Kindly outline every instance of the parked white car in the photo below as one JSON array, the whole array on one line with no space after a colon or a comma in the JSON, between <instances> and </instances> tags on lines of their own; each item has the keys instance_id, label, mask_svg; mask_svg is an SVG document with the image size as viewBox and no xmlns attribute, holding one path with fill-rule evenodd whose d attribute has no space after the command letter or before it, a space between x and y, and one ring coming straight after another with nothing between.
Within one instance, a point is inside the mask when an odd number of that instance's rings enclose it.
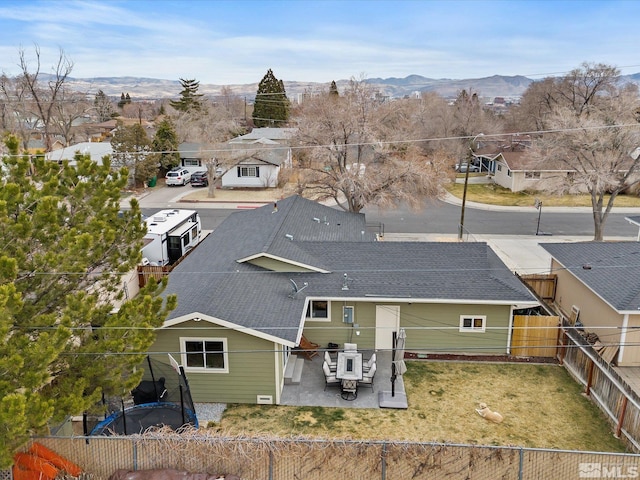
<instances>
[{"instance_id":1,"label":"parked white car","mask_svg":"<svg viewBox=\"0 0 640 480\"><path fill-rule=\"evenodd\" d=\"M165 182L167 186L178 185L185 185L190 182L191 178L191 173L185 168L181 167L177 167L167 172L165 178L166 182Z\"/></svg>"}]
</instances>

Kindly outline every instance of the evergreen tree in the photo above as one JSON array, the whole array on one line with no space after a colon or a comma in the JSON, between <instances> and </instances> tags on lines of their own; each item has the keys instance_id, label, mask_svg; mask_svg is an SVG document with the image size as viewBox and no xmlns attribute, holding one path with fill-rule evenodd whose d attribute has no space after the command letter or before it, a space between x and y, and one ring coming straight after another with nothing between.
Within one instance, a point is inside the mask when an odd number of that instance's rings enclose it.
<instances>
[{"instance_id":1,"label":"evergreen tree","mask_svg":"<svg viewBox=\"0 0 640 480\"><path fill-rule=\"evenodd\" d=\"M178 139L175 127L170 119L163 119L159 124L152 142L152 149L157 163L162 168L167 170L179 164L180 158L178 151Z\"/></svg>"},{"instance_id":2,"label":"evergreen tree","mask_svg":"<svg viewBox=\"0 0 640 480\"><path fill-rule=\"evenodd\" d=\"M120 101L118 102L118 106L119 108L123 108L127 103L126 98L124 92L121 93Z\"/></svg>"},{"instance_id":3,"label":"evergreen tree","mask_svg":"<svg viewBox=\"0 0 640 480\"><path fill-rule=\"evenodd\" d=\"M253 122L256 127L265 127L269 126L284 127L289 117L290 103L286 95L283 82L275 77L270 68L259 84L254 104L253 115Z\"/></svg>"},{"instance_id":4,"label":"evergreen tree","mask_svg":"<svg viewBox=\"0 0 640 480\"><path fill-rule=\"evenodd\" d=\"M153 330L161 326L168 312L175 307L175 297L168 298L166 304L159 295L164 287L153 282L132 299L124 301L123 276L139 263L142 239L146 231L137 202L131 201L131 209L119 215L121 191L127 183L126 169L112 170L108 159L100 166L88 156L76 155L77 167L46 161L42 157L26 158L17 156L18 141L7 142L11 155L1 160L0 175L3 187L0 191L0 234L3 244L0 257L0 428L0 470L11 465L13 453L24 446L32 434L47 434L47 425L89 409L99 401L102 394L122 395L140 382L141 369L137 369L154 339ZM26 175L33 163L33 175ZM116 312L116 302L123 302Z\"/></svg>"},{"instance_id":5,"label":"evergreen tree","mask_svg":"<svg viewBox=\"0 0 640 480\"><path fill-rule=\"evenodd\" d=\"M203 106L202 101L203 94L197 94L200 82L193 79L182 79L181 77L180 82L183 89L180 93L180 99L176 101L170 101L170 105L175 109L181 112L186 112L192 110L201 111Z\"/></svg>"},{"instance_id":6,"label":"evergreen tree","mask_svg":"<svg viewBox=\"0 0 640 480\"><path fill-rule=\"evenodd\" d=\"M330 97L339 97L339 94L337 86L335 81L332 81L330 85L329 94Z\"/></svg>"},{"instance_id":7,"label":"evergreen tree","mask_svg":"<svg viewBox=\"0 0 640 480\"><path fill-rule=\"evenodd\" d=\"M94 106L96 110L99 122L103 122L110 119L113 112L113 107L111 102L105 93L100 89L95 96L94 102Z\"/></svg>"},{"instance_id":8,"label":"evergreen tree","mask_svg":"<svg viewBox=\"0 0 640 480\"><path fill-rule=\"evenodd\" d=\"M128 168L131 182L136 187L142 186L151 178L157 175L158 163L157 158L149 153L151 148L151 143L144 128L138 123L128 126L119 123L113 136L111 143L113 150L113 162L116 166Z\"/></svg>"}]
</instances>

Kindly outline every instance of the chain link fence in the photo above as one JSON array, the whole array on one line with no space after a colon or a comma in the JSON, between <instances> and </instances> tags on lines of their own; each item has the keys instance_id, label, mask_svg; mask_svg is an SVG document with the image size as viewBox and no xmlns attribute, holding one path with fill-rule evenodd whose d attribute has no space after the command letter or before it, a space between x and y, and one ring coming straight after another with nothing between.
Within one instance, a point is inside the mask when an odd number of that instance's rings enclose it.
<instances>
[{"instance_id":1,"label":"chain link fence","mask_svg":"<svg viewBox=\"0 0 640 480\"><path fill-rule=\"evenodd\" d=\"M430 443L374 442L223 437L195 432L187 435L172 434L157 436L42 438L36 440L79 465L95 480L107 479L118 470L175 469L212 475L234 474L245 480L324 480L328 478L347 478L353 480L407 480L411 479L488 480L504 479L523 480L547 480L591 478L640 478L640 455L636 454L582 452L554 450Z\"/></svg>"}]
</instances>

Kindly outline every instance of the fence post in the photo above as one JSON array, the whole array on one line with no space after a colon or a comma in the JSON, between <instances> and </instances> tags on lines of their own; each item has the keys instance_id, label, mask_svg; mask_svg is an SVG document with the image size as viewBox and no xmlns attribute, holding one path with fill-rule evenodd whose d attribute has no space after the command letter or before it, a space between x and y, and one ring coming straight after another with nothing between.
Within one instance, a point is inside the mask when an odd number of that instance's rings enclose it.
<instances>
[{"instance_id":1,"label":"fence post","mask_svg":"<svg viewBox=\"0 0 640 480\"><path fill-rule=\"evenodd\" d=\"M618 423L617 423L615 436L616 438L620 438L623 423L626 411L627 404L628 398L626 395L624 395L622 401L621 411L618 419Z\"/></svg>"},{"instance_id":2,"label":"fence post","mask_svg":"<svg viewBox=\"0 0 640 480\"><path fill-rule=\"evenodd\" d=\"M518 480L522 480L523 478L523 471L524 455L524 451L522 447L519 447L519 463Z\"/></svg>"},{"instance_id":3,"label":"fence post","mask_svg":"<svg viewBox=\"0 0 640 480\"><path fill-rule=\"evenodd\" d=\"M386 480L386 460L387 446L386 442L383 442L382 446L381 465L381 480Z\"/></svg>"},{"instance_id":4,"label":"fence post","mask_svg":"<svg viewBox=\"0 0 640 480\"><path fill-rule=\"evenodd\" d=\"M130 440L132 444L133 450L132 448L133 458L133 470L136 471L138 470L138 457L137 459L138 454L137 443L132 440Z\"/></svg>"},{"instance_id":5,"label":"fence post","mask_svg":"<svg viewBox=\"0 0 640 480\"><path fill-rule=\"evenodd\" d=\"M273 454L273 452L270 448L269 453L269 480L273 480L273 463L274 459Z\"/></svg>"},{"instance_id":6,"label":"fence post","mask_svg":"<svg viewBox=\"0 0 640 480\"><path fill-rule=\"evenodd\" d=\"M585 395L588 396L590 395L590 391L592 384L593 377L594 365L595 362L592 360L590 360L587 382L585 391Z\"/></svg>"}]
</instances>

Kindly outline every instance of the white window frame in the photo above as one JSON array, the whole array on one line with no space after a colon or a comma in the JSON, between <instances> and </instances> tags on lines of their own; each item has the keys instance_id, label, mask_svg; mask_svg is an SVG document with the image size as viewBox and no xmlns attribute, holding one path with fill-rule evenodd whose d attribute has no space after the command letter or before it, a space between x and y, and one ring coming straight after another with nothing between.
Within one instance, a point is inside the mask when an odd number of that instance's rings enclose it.
<instances>
[{"instance_id":1,"label":"white window frame","mask_svg":"<svg viewBox=\"0 0 640 480\"><path fill-rule=\"evenodd\" d=\"M239 166L239 171L240 175L238 175L242 178L257 178L258 176L258 171L256 166Z\"/></svg>"},{"instance_id":2,"label":"white window frame","mask_svg":"<svg viewBox=\"0 0 640 480\"><path fill-rule=\"evenodd\" d=\"M229 373L228 352L227 338L199 337L180 337L181 361L186 372L220 373ZM187 361L187 350L186 346L187 342L222 342L223 351L222 351L224 366L223 368L197 367L188 366ZM193 351L188 353L194 353Z\"/></svg>"},{"instance_id":3,"label":"white window frame","mask_svg":"<svg viewBox=\"0 0 640 480\"><path fill-rule=\"evenodd\" d=\"M485 333L486 329L487 318L486 315L460 315L459 332L464 332ZM482 320L482 327L474 327L475 320ZM471 320L471 326L467 328L464 324L466 320Z\"/></svg>"},{"instance_id":4,"label":"white window frame","mask_svg":"<svg viewBox=\"0 0 640 480\"><path fill-rule=\"evenodd\" d=\"M305 315L311 314L311 316L306 316L306 320L308 321L331 322L331 303L329 300L321 299L316 299L314 300L309 300L309 303L307 305ZM326 317L319 317L313 316L313 302L327 302L327 310L326 308L327 313Z\"/></svg>"}]
</instances>

